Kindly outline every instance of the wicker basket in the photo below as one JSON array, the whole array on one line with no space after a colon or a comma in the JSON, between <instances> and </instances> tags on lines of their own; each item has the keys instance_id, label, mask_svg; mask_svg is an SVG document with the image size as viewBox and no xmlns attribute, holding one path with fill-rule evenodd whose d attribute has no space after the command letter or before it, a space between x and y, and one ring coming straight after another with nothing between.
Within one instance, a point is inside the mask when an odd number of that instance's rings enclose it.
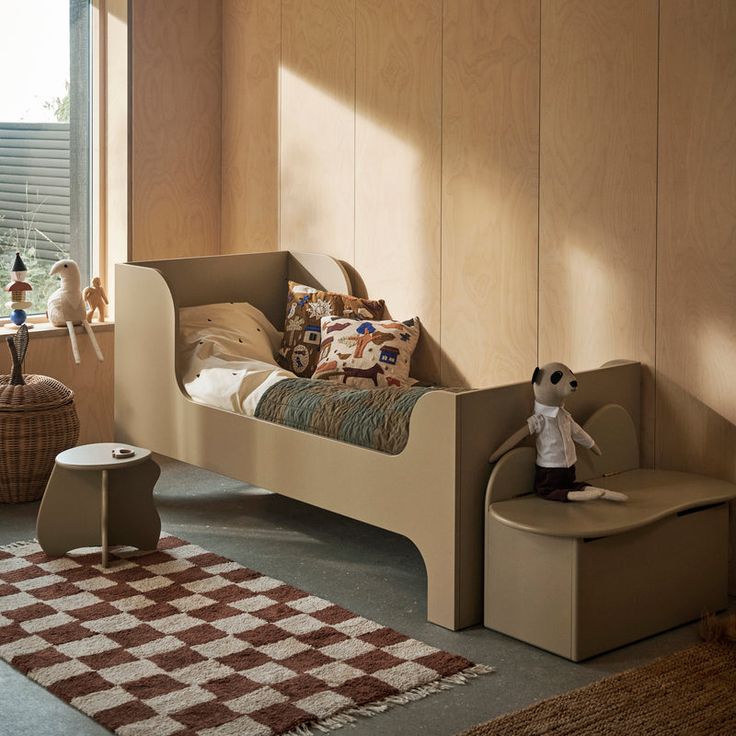
<instances>
[{"instance_id":1,"label":"wicker basket","mask_svg":"<svg viewBox=\"0 0 736 736\"><path fill-rule=\"evenodd\" d=\"M42 496L57 454L77 444L79 433L79 420L73 403L74 393L56 379L41 375L25 375L25 385L12 385L10 376L0 376L0 503L14 503L35 501Z\"/></svg>"}]
</instances>

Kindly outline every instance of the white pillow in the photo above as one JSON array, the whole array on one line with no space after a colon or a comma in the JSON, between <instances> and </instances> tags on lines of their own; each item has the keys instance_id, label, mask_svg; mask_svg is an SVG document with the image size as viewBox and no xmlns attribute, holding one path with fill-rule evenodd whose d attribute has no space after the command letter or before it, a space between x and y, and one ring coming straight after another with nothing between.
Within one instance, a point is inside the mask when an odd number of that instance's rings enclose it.
<instances>
[{"instance_id":1,"label":"white pillow","mask_svg":"<svg viewBox=\"0 0 736 736\"><path fill-rule=\"evenodd\" d=\"M197 354L199 358L215 357L226 361L231 360L252 359L276 365L274 355L281 343L281 335L260 310L248 303L221 303L183 308L179 309L180 329L184 349L197 347Z\"/></svg>"},{"instance_id":2,"label":"white pillow","mask_svg":"<svg viewBox=\"0 0 736 736\"><path fill-rule=\"evenodd\" d=\"M183 308L179 311L180 319L182 381L187 392L195 402L252 416L263 393L277 381L295 376L277 366L273 355L281 343L281 335L258 309L247 303L225 303Z\"/></svg>"}]
</instances>

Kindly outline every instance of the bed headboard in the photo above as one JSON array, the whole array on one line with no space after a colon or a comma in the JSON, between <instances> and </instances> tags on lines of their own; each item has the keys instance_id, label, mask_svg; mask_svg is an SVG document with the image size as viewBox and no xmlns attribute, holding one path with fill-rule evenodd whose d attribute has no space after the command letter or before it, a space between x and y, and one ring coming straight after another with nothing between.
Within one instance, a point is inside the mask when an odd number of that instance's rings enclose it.
<instances>
[{"instance_id":1,"label":"bed headboard","mask_svg":"<svg viewBox=\"0 0 736 736\"><path fill-rule=\"evenodd\" d=\"M316 288L344 293L352 293L352 287L346 270L338 261L328 255L282 251L135 262L128 265L154 269L161 273L171 292L175 308L232 301L246 301L259 308L279 330L283 327L287 280L293 280Z\"/></svg>"}]
</instances>

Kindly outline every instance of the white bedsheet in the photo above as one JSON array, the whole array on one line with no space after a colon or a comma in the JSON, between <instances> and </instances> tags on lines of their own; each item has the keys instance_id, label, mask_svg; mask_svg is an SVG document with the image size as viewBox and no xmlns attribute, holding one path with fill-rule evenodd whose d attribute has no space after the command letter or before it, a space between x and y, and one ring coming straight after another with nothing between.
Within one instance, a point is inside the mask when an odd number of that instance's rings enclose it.
<instances>
[{"instance_id":1,"label":"white bedsheet","mask_svg":"<svg viewBox=\"0 0 736 736\"><path fill-rule=\"evenodd\" d=\"M182 308L179 312L182 343L183 385L192 399L199 403L252 416L264 392L278 381L296 376L276 365L274 355L281 343L281 335L258 309L247 303L224 303Z\"/></svg>"}]
</instances>

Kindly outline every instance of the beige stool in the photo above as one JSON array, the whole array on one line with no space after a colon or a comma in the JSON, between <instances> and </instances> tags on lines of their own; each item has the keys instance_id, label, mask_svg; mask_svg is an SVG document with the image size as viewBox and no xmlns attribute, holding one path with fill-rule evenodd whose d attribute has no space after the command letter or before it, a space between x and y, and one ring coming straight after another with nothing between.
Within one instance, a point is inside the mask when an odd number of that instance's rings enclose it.
<instances>
[{"instance_id":1,"label":"beige stool","mask_svg":"<svg viewBox=\"0 0 736 736\"><path fill-rule=\"evenodd\" d=\"M153 500L153 488L160 474L159 466L151 459L150 450L118 443L100 443L81 446L64 451L58 455L41 504L37 520L37 539L42 549L49 555L59 556L79 547L101 546L102 567L108 567L109 546L125 545L147 550L157 548L161 525ZM112 449L126 447L134 451L133 457L113 459Z\"/></svg>"}]
</instances>

